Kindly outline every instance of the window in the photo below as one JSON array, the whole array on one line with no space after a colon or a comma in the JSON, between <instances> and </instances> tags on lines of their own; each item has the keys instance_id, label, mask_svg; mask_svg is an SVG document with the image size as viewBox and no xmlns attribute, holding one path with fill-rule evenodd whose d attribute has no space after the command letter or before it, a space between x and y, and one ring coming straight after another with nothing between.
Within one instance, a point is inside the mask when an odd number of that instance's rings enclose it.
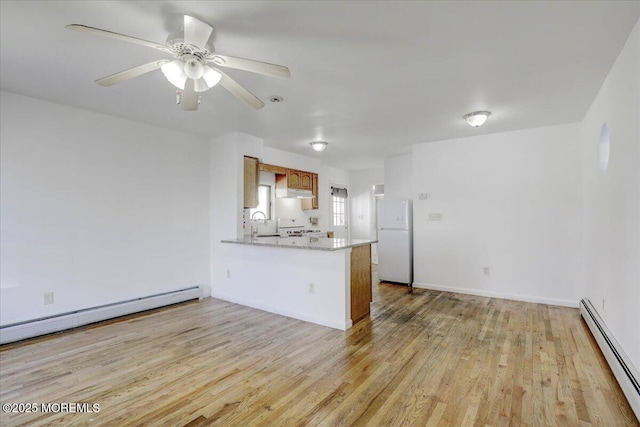
<instances>
[{"instance_id":1,"label":"window","mask_svg":"<svg viewBox=\"0 0 640 427\"><path fill-rule=\"evenodd\" d=\"M259 185L258 190L258 207L250 209L250 217L253 218L253 215L257 212L261 212L265 215L266 219L271 219L271 185ZM256 219L260 220L264 219L261 215L257 215Z\"/></svg>"},{"instance_id":2,"label":"window","mask_svg":"<svg viewBox=\"0 0 640 427\"><path fill-rule=\"evenodd\" d=\"M332 222L333 226L346 226L346 202L348 195L346 188L337 187L331 186L332 204Z\"/></svg>"},{"instance_id":3,"label":"window","mask_svg":"<svg viewBox=\"0 0 640 427\"><path fill-rule=\"evenodd\" d=\"M332 196L333 210L332 209L333 215L333 226L345 226L345 203L346 199L334 196Z\"/></svg>"}]
</instances>

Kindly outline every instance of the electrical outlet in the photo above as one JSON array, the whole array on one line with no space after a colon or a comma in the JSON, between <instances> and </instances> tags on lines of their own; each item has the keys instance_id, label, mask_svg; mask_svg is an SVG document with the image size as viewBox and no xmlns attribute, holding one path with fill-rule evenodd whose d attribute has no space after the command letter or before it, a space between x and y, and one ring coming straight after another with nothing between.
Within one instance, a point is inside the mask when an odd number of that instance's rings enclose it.
<instances>
[{"instance_id":1,"label":"electrical outlet","mask_svg":"<svg viewBox=\"0 0 640 427\"><path fill-rule=\"evenodd\" d=\"M308 287L308 291L310 294L314 294L315 292L315 287L314 283L309 283Z\"/></svg>"},{"instance_id":2,"label":"electrical outlet","mask_svg":"<svg viewBox=\"0 0 640 427\"><path fill-rule=\"evenodd\" d=\"M54 293L52 292L45 292L44 295L44 304L46 305L50 304L53 304L54 300Z\"/></svg>"},{"instance_id":3,"label":"electrical outlet","mask_svg":"<svg viewBox=\"0 0 640 427\"><path fill-rule=\"evenodd\" d=\"M227 269L226 272L227 279L230 279L231 277L231 273L229 269Z\"/></svg>"},{"instance_id":4,"label":"electrical outlet","mask_svg":"<svg viewBox=\"0 0 640 427\"><path fill-rule=\"evenodd\" d=\"M490 267L484 267L483 270L483 272L485 276L489 276L490 274Z\"/></svg>"}]
</instances>

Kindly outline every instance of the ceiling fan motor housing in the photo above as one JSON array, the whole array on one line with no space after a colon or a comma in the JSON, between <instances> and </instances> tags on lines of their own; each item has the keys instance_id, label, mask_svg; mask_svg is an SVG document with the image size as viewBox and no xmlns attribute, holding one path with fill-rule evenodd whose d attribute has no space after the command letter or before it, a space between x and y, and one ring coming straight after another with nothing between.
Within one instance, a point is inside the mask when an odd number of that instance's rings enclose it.
<instances>
[{"instance_id":1,"label":"ceiling fan motor housing","mask_svg":"<svg viewBox=\"0 0 640 427\"><path fill-rule=\"evenodd\" d=\"M169 34L166 40L166 45L172 48L173 53L183 52L184 53L189 52L189 53L197 51L206 51L206 55L215 51L214 46L212 41L212 37L209 38L203 47L203 49L197 47L193 45L188 45L184 43L184 26L181 26L179 30ZM213 36L213 27L211 35Z\"/></svg>"}]
</instances>

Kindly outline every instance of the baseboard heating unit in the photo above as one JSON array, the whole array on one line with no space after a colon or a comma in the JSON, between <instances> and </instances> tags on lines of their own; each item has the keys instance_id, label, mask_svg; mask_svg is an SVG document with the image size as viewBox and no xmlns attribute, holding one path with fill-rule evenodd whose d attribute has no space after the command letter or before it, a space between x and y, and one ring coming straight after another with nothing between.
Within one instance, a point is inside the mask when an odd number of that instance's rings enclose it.
<instances>
[{"instance_id":1,"label":"baseboard heating unit","mask_svg":"<svg viewBox=\"0 0 640 427\"><path fill-rule=\"evenodd\" d=\"M133 299L74 311L27 321L0 326L0 344L4 344L51 333L73 328L97 322L170 305L195 299L202 299L203 295L201 287L194 286L187 288Z\"/></svg>"},{"instance_id":2,"label":"baseboard heating unit","mask_svg":"<svg viewBox=\"0 0 640 427\"><path fill-rule=\"evenodd\" d=\"M640 420L640 376L638 371L609 330L589 299L582 299L580 302L580 311L592 334L599 346L637 418Z\"/></svg>"}]
</instances>

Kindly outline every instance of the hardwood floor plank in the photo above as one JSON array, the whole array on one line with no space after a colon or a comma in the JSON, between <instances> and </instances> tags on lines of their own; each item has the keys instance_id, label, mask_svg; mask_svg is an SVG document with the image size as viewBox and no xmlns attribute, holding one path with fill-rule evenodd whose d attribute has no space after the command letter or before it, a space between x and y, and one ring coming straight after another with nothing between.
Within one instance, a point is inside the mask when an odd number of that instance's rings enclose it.
<instances>
[{"instance_id":1,"label":"hardwood floor plank","mask_svg":"<svg viewBox=\"0 0 640 427\"><path fill-rule=\"evenodd\" d=\"M489 425L522 426L639 426L577 309L557 307L375 283L370 316L344 332L213 299L178 305L28 341L0 347L0 401L5 402L87 402L100 404L100 413L2 413L0 420L3 426L87 425L264 426L282 425L427 426Z\"/></svg>"}]
</instances>

